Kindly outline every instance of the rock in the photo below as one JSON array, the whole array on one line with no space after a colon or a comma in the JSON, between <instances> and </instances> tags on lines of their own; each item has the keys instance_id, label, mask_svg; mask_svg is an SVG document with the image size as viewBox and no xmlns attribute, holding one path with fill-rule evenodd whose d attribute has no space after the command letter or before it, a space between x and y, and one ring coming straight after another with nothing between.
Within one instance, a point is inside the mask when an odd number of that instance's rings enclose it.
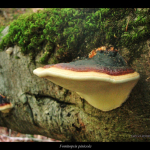
<instances>
[{"instance_id":1,"label":"rock","mask_svg":"<svg viewBox=\"0 0 150 150\"><path fill-rule=\"evenodd\" d=\"M4 30L1 32L2 36L0 36L0 43L2 39L6 34L7 34L9 30L9 26L6 26Z\"/></svg>"},{"instance_id":2,"label":"rock","mask_svg":"<svg viewBox=\"0 0 150 150\"><path fill-rule=\"evenodd\" d=\"M6 51L7 54L11 55L13 52L13 48L11 47L9 47Z\"/></svg>"}]
</instances>

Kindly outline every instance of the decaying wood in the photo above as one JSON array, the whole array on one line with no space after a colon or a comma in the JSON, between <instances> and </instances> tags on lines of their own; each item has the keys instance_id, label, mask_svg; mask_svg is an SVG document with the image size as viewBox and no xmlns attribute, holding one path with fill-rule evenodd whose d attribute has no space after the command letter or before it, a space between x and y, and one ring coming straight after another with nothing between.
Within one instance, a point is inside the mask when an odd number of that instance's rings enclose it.
<instances>
[{"instance_id":1,"label":"decaying wood","mask_svg":"<svg viewBox=\"0 0 150 150\"><path fill-rule=\"evenodd\" d=\"M132 66L136 71L140 73L141 78L131 93L127 101L120 107L111 111L105 112L99 110L91 106L87 102L74 92L65 89L47 80L38 77L33 74L33 70L38 67L43 66L40 64L32 64L28 65L30 62L30 58L21 54L19 46L13 46L13 54L9 57L4 51L0 53L0 93L8 97L15 107L7 114L0 113L0 125L22 133L31 134L38 134L63 141L93 141L97 142L104 141L150 141L150 137L145 135L150 135L150 116L149 118L150 110L150 80L148 80L150 73L148 61L150 60L146 54L134 62ZM15 59L17 55L21 59Z\"/></svg>"},{"instance_id":2,"label":"decaying wood","mask_svg":"<svg viewBox=\"0 0 150 150\"><path fill-rule=\"evenodd\" d=\"M6 142L54 142L56 141L52 141L48 139L49 140L43 139L34 138L22 137L12 137L5 135L0 135L0 141L3 142L3 141Z\"/></svg>"}]
</instances>

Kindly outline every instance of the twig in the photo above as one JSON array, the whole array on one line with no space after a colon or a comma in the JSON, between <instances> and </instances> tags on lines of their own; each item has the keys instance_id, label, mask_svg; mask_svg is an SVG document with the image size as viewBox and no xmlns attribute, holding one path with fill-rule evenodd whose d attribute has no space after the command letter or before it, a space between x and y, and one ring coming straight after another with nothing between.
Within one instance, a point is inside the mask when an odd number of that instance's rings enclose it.
<instances>
[{"instance_id":1,"label":"twig","mask_svg":"<svg viewBox=\"0 0 150 150\"><path fill-rule=\"evenodd\" d=\"M1 11L3 15L7 20L8 18L8 17L6 13L3 9L4 8L0 8L0 13Z\"/></svg>"},{"instance_id":2,"label":"twig","mask_svg":"<svg viewBox=\"0 0 150 150\"><path fill-rule=\"evenodd\" d=\"M130 18L130 17L129 15L127 25L126 26L126 30L125 31L127 32L129 22Z\"/></svg>"},{"instance_id":3,"label":"twig","mask_svg":"<svg viewBox=\"0 0 150 150\"><path fill-rule=\"evenodd\" d=\"M11 137L11 129L9 129L9 137Z\"/></svg>"}]
</instances>

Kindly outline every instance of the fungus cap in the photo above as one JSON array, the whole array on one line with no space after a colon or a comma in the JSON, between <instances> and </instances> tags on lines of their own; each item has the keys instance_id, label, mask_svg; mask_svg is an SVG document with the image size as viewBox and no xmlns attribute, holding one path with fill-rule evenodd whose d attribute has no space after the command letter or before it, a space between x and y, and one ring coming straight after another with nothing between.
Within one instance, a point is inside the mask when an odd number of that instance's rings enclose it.
<instances>
[{"instance_id":1,"label":"fungus cap","mask_svg":"<svg viewBox=\"0 0 150 150\"><path fill-rule=\"evenodd\" d=\"M127 64L123 57L119 55L118 51L111 48L110 49L104 47L96 49L93 56L92 52L92 57L89 53L89 58L68 63L61 63L53 65L47 65L43 67L38 68L33 71L33 73L40 77L46 78L47 79L58 85L70 90L75 91L90 104L95 107L103 111L108 111L116 108L120 106L128 97L131 91L136 84L140 76L140 75L131 68Z\"/></svg>"},{"instance_id":2,"label":"fungus cap","mask_svg":"<svg viewBox=\"0 0 150 150\"><path fill-rule=\"evenodd\" d=\"M5 96L4 96L0 94L0 111L3 113L9 113L10 109L14 108L13 107L13 104L8 101Z\"/></svg>"}]
</instances>

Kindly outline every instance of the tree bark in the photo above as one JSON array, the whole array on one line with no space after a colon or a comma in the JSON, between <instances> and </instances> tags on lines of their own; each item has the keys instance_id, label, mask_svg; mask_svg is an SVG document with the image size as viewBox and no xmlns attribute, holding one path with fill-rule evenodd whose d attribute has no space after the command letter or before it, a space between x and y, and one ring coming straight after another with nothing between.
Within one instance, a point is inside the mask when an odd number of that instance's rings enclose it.
<instances>
[{"instance_id":1,"label":"tree bark","mask_svg":"<svg viewBox=\"0 0 150 150\"><path fill-rule=\"evenodd\" d=\"M150 55L150 48L147 43L148 53L141 56L141 58L135 61L132 66L135 69L140 73L140 80L134 88L126 102L123 103L121 107L107 112L104 112L93 107L78 95L75 92L67 90L45 79L40 78L33 74L33 70L38 67L43 66L40 64L36 64L30 63L30 57L22 55L19 47L15 45L13 48L13 54L9 55L4 51L0 52L0 93L7 97L14 104L14 108L7 114L0 112L0 125L22 133L31 134L38 134L63 141L91 142L112 141L118 142L119 141L150 141L150 77L150 60L148 55Z\"/></svg>"}]
</instances>

